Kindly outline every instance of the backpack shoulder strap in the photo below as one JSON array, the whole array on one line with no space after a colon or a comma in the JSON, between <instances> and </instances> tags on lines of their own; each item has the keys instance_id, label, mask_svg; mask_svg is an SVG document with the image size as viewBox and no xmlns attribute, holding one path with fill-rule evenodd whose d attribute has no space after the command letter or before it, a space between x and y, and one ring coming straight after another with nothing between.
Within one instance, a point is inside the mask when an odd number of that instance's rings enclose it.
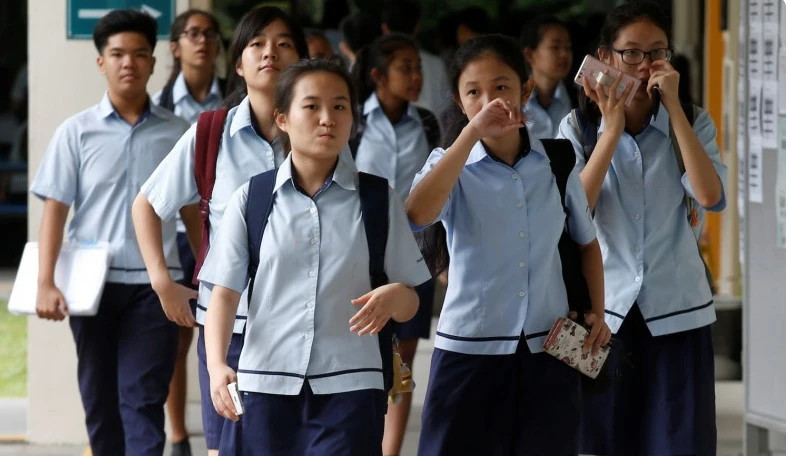
<instances>
[{"instance_id":1,"label":"backpack shoulder strap","mask_svg":"<svg viewBox=\"0 0 788 456\"><path fill-rule=\"evenodd\" d=\"M571 142L566 139L541 139L550 162L551 169L555 177L564 210L569 215L565 202L566 188L568 178L576 163L576 159L574 149Z\"/></svg>"},{"instance_id":2,"label":"backpack shoulder strap","mask_svg":"<svg viewBox=\"0 0 788 456\"><path fill-rule=\"evenodd\" d=\"M441 133L439 123L436 116L429 110L425 108L417 107L417 111L421 119L425 135L430 148L430 152L439 145Z\"/></svg>"},{"instance_id":3,"label":"backpack shoulder strap","mask_svg":"<svg viewBox=\"0 0 788 456\"><path fill-rule=\"evenodd\" d=\"M594 122L588 122L581 109L577 108L571 111L571 119L574 125L576 134L583 146L583 153L585 161L587 162L591 155L596 145L598 138L598 123Z\"/></svg>"},{"instance_id":4,"label":"backpack shoulder strap","mask_svg":"<svg viewBox=\"0 0 788 456\"><path fill-rule=\"evenodd\" d=\"M359 171L359 193L362 215L369 251L369 269L371 285L373 289L389 282L385 269L385 253L388 235L389 190L388 181L384 178ZM390 320L378 334L378 339L384 385L384 392L388 393L392 386L394 379L393 359L394 337L393 325Z\"/></svg>"},{"instance_id":5,"label":"backpack shoulder strap","mask_svg":"<svg viewBox=\"0 0 788 456\"><path fill-rule=\"evenodd\" d=\"M220 109L213 111L207 111L200 114L197 123L195 137L194 175L200 199L199 204L199 214L203 225L201 246L197 257L193 279L195 283L203 262L208 250L210 237L209 204L212 195L216 174L216 163L228 109Z\"/></svg>"},{"instance_id":6,"label":"backpack shoulder strap","mask_svg":"<svg viewBox=\"0 0 788 456\"><path fill-rule=\"evenodd\" d=\"M162 89L159 100L159 106L164 108L171 112L174 112L173 88L176 80L172 80L165 85Z\"/></svg>"},{"instance_id":7,"label":"backpack shoulder strap","mask_svg":"<svg viewBox=\"0 0 788 456\"><path fill-rule=\"evenodd\" d=\"M388 235L388 216L389 190L388 181L384 178L359 171L359 191L362 216L370 255L369 270L372 289L388 283L388 278L385 271L385 253Z\"/></svg>"},{"instance_id":8,"label":"backpack shoulder strap","mask_svg":"<svg viewBox=\"0 0 788 456\"><path fill-rule=\"evenodd\" d=\"M260 259L260 248L263 236L273 204L274 197L273 193L277 170L273 169L251 177L249 184L249 188L245 215L247 228L247 234L249 257L248 269L249 283L248 297L251 299L252 290Z\"/></svg>"}]
</instances>

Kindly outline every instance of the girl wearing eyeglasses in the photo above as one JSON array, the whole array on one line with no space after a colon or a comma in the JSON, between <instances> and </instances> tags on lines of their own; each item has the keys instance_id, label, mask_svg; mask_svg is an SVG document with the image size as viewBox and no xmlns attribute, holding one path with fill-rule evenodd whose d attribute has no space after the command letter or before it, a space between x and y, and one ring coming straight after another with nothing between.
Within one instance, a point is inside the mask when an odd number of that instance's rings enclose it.
<instances>
[{"instance_id":1,"label":"girl wearing eyeglasses","mask_svg":"<svg viewBox=\"0 0 788 456\"><path fill-rule=\"evenodd\" d=\"M219 48L218 22L214 16L204 10L190 9L176 17L171 26L170 47L173 59L173 67L167 82L162 90L153 96L153 102L169 110L190 123L194 123L201 112L220 108L223 100L224 81L219 79L215 73L215 66ZM167 407L171 425L172 456L192 456L185 423L186 383L186 359L193 338L194 328L180 326L178 348L174 374L171 381ZM185 274L181 284L197 289L190 283L194 272L195 261L183 223L178 216L178 226L177 242L181 264Z\"/></svg>"},{"instance_id":2,"label":"girl wearing eyeglasses","mask_svg":"<svg viewBox=\"0 0 788 456\"><path fill-rule=\"evenodd\" d=\"M224 81L219 79L215 73L216 61L219 50L218 20L210 13L197 9L190 9L176 17L171 26L170 47L173 59L173 67L167 82L162 90L153 96L154 103L161 105L191 123L195 122L201 112L221 107L223 97Z\"/></svg>"},{"instance_id":3,"label":"girl wearing eyeglasses","mask_svg":"<svg viewBox=\"0 0 788 456\"><path fill-rule=\"evenodd\" d=\"M612 89L609 96L593 81L585 80L580 109L563 119L558 136L573 141L581 181L594 216L603 257L605 290L606 320L622 348L611 353L608 368L615 373L610 386L604 393L585 398L580 453L615 455L653 454L670 455L710 455L716 452L715 396L713 354L710 324L715 320L712 291L696 241L706 211L721 211L727 205L723 185L727 166L722 164L716 140L716 129L708 113L699 107L682 106L678 95L679 75L671 65L670 20L652 3L629 3L612 10L602 28L598 56L602 61L641 80L637 88L630 87L619 97ZM637 92L628 106L623 103L632 89Z\"/></svg>"}]
</instances>

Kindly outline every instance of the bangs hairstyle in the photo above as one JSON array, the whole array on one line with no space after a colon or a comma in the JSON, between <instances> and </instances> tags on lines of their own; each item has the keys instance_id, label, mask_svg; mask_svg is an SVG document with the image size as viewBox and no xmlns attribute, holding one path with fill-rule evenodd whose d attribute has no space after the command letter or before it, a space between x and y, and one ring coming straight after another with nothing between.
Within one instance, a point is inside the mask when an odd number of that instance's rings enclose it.
<instances>
[{"instance_id":1,"label":"bangs hairstyle","mask_svg":"<svg viewBox=\"0 0 788 456\"><path fill-rule=\"evenodd\" d=\"M612 10L606 17L600 32L600 37L597 50L610 50L622 29L636 22L647 21L652 23L664 32L668 40L668 47L672 49L671 24L669 19L658 5L652 2L632 2L620 6ZM585 118L590 122L598 122L601 116L598 106L586 96L583 90L579 90L579 107Z\"/></svg>"},{"instance_id":2,"label":"bangs hairstyle","mask_svg":"<svg viewBox=\"0 0 788 456\"><path fill-rule=\"evenodd\" d=\"M198 9L190 9L176 16L170 28L170 36L169 41L172 43L177 43L180 39L181 35L185 32L189 19L194 16L199 15L208 18L214 31L218 34L219 32L219 23L215 16L206 11ZM182 66L180 60L173 55L173 67L166 84L173 82L177 77L181 71Z\"/></svg>"},{"instance_id":3,"label":"bangs hairstyle","mask_svg":"<svg viewBox=\"0 0 788 456\"><path fill-rule=\"evenodd\" d=\"M236 106L247 95L246 82L236 73L236 67L248 43L253 39L266 27L276 20L281 20L288 29L295 45L295 49L300 58L308 58L308 47L301 26L282 10L278 8L269 6L263 6L251 10L243 16L235 29L229 49L228 74L227 86L229 95L225 98L225 106L229 108Z\"/></svg>"},{"instance_id":4,"label":"bangs hairstyle","mask_svg":"<svg viewBox=\"0 0 788 456\"><path fill-rule=\"evenodd\" d=\"M492 56L511 68L518 76L520 80L518 85L521 87L528 79L528 73L522 50L515 39L499 34L491 34L477 37L470 40L457 50L450 66L449 75L452 92L455 98L455 103L451 103L447 115L446 130L442 142L442 147L447 148L455 141L459 134L468 122L467 118L462 112L459 106L459 80L462 73L469 64L475 60L487 56Z\"/></svg>"},{"instance_id":5,"label":"bangs hairstyle","mask_svg":"<svg viewBox=\"0 0 788 456\"><path fill-rule=\"evenodd\" d=\"M100 19L93 31L93 42L100 55L106 46L110 37L116 34L126 32L131 32L138 33L144 36L149 43L151 52L154 50L157 39L157 25L155 19L147 13L129 9L111 11Z\"/></svg>"},{"instance_id":6,"label":"bangs hairstyle","mask_svg":"<svg viewBox=\"0 0 788 456\"><path fill-rule=\"evenodd\" d=\"M295 86L301 78L307 75L317 73L327 73L335 75L341 78L347 86L350 98L349 103L353 121L350 134L350 138L354 136L359 118L358 103L358 97L351 77L343 66L332 61L323 59L310 59L308 60L301 60L287 67L278 78L276 86L274 105L277 113L286 115L291 107L293 100Z\"/></svg>"},{"instance_id":7,"label":"bangs hairstyle","mask_svg":"<svg viewBox=\"0 0 788 456\"><path fill-rule=\"evenodd\" d=\"M363 102L375 91L376 85L371 76L372 69L377 69L386 75L395 53L399 50L404 49L414 49L418 54L419 48L415 41L410 37L406 35L398 33L393 33L375 39L370 45L362 48L356 55L356 61L353 67L353 76L357 84L360 100Z\"/></svg>"}]
</instances>

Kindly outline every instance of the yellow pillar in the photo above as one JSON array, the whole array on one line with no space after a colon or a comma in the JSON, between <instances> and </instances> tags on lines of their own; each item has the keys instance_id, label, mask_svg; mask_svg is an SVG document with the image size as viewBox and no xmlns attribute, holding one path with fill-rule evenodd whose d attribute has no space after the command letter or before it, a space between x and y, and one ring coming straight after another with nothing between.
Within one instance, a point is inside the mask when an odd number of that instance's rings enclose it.
<instances>
[{"instance_id":1,"label":"yellow pillar","mask_svg":"<svg viewBox=\"0 0 788 456\"><path fill-rule=\"evenodd\" d=\"M723 121L723 58L725 53L723 35L720 28L721 6L721 0L706 0L705 15L705 35L704 40L705 46L704 79L704 104L719 131L724 126ZM713 277L716 283L719 276L720 266L721 219L719 213L707 213L704 235L701 241L701 249L707 261ZM717 141L718 145L722 150L722 136L718 130ZM729 200L732 195L728 195Z\"/></svg>"}]
</instances>

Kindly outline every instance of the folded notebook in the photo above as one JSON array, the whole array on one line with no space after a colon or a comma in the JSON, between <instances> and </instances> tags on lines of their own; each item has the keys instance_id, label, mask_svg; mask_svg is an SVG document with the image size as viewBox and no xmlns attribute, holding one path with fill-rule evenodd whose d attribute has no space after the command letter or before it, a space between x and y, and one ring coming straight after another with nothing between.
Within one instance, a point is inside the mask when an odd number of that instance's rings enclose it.
<instances>
[{"instance_id":1,"label":"folded notebook","mask_svg":"<svg viewBox=\"0 0 788 456\"><path fill-rule=\"evenodd\" d=\"M559 318L555 322L544 343L543 347L546 352L593 379L598 376L608 356L610 347L606 346L601 347L596 356L590 353L583 354L582 347L589 331L577 323L567 318Z\"/></svg>"},{"instance_id":2,"label":"folded notebook","mask_svg":"<svg viewBox=\"0 0 788 456\"><path fill-rule=\"evenodd\" d=\"M57 260L55 271L55 283L65 297L69 315L82 316L91 316L96 314L110 263L110 251L107 242L87 245L64 244ZM39 248L37 242L27 242L8 303L9 312L21 315L36 315L36 303L39 262Z\"/></svg>"}]
</instances>

